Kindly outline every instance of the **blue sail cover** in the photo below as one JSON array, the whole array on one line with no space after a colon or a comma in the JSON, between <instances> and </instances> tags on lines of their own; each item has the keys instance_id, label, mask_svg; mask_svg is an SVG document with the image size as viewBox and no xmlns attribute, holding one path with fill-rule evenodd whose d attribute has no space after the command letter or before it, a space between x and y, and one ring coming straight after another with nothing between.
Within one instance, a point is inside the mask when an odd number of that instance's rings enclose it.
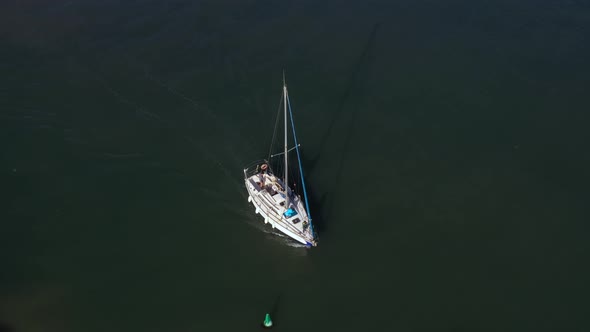
<instances>
[{"instance_id":1,"label":"blue sail cover","mask_svg":"<svg viewBox=\"0 0 590 332\"><path fill-rule=\"evenodd\" d=\"M293 216L297 215L297 211L293 210L295 209L290 208L284 212L284 215L288 218L289 218Z\"/></svg>"}]
</instances>

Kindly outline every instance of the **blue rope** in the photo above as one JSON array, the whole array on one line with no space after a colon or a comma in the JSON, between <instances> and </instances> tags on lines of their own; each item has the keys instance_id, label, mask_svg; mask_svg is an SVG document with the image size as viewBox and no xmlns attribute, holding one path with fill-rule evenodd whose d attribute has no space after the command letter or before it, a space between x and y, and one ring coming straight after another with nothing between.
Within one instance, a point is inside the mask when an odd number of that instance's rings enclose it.
<instances>
[{"instance_id":1,"label":"blue rope","mask_svg":"<svg viewBox=\"0 0 590 332\"><path fill-rule=\"evenodd\" d=\"M287 101L291 122L295 146L295 151L296 149L301 178L305 202L307 212L310 223L310 227L312 235L315 237L312 224L311 221L312 220L309 208L308 200L304 179L302 166L300 156L299 147L296 136L295 129L291 107L289 99L287 95Z\"/></svg>"}]
</instances>

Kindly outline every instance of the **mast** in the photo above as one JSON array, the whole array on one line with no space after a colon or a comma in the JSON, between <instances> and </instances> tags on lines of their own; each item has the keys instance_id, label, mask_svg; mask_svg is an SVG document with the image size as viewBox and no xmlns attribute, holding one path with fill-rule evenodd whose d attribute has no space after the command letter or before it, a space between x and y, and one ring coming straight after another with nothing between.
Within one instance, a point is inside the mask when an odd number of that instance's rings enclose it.
<instances>
[{"instance_id":1,"label":"mast","mask_svg":"<svg viewBox=\"0 0 590 332\"><path fill-rule=\"evenodd\" d=\"M287 89L285 79L284 70L283 73L283 94L284 100L283 105L284 103L284 165L285 173L284 177L285 193L285 209L288 210L289 208L289 194L288 189L289 191L288 178L288 152L287 121Z\"/></svg>"}]
</instances>

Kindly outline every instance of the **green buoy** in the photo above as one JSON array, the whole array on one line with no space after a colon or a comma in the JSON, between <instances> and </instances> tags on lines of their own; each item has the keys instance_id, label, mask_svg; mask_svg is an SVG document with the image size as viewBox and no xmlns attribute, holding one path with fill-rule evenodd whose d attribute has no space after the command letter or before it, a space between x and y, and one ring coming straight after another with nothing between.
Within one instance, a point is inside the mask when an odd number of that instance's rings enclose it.
<instances>
[{"instance_id":1,"label":"green buoy","mask_svg":"<svg viewBox=\"0 0 590 332\"><path fill-rule=\"evenodd\" d=\"M266 328L271 328L273 325L272 321L270 317L270 314L267 313L264 320L263 325Z\"/></svg>"}]
</instances>

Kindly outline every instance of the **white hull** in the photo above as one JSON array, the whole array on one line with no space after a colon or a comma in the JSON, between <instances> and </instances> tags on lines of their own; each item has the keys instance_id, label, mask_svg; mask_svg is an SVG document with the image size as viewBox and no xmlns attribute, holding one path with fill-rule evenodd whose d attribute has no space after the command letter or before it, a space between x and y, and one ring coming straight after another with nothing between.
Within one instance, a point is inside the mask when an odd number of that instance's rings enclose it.
<instances>
[{"instance_id":1,"label":"white hull","mask_svg":"<svg viewBox=\"0 0 590 332\"><path fill-rule=\"evenodd\" d=\"M291 199L289 203L289 208L297 212L292 217L286 217L284 213L287 209L280 203L284 203L284 194L283 185L280 179L271 174L260 175L260 174L249 175L245 169L245 184L249 194L248 199L254 206L255 212L264 218L264 222L269 224L291 238L305 245L312 246L317 245L310 226L310 222L300 197L296 195L289 189ZM266 185L260 186L261 180Z\"/></svg>"},{"instance_id":2,"label":"white hull","mask_svg":"<svg viewBox=\"0 0 590 332\"><path fill-rule=\"evenodd\" d=\"M277 221L268 214L263 211L256 209L256 213L261 215L264 219L266 225L266 223L270 224L273 228L277 228L279 230L284 234L287 235L293 239L305 245L312 245L306 241L303 237L296 234L289 230L285 227L281 225L281 223ZM255 203L250 195L249 197L249 201L253 201L252 202L255 207L257 206L256 201Z\"/></svg>"}]
</instances>

